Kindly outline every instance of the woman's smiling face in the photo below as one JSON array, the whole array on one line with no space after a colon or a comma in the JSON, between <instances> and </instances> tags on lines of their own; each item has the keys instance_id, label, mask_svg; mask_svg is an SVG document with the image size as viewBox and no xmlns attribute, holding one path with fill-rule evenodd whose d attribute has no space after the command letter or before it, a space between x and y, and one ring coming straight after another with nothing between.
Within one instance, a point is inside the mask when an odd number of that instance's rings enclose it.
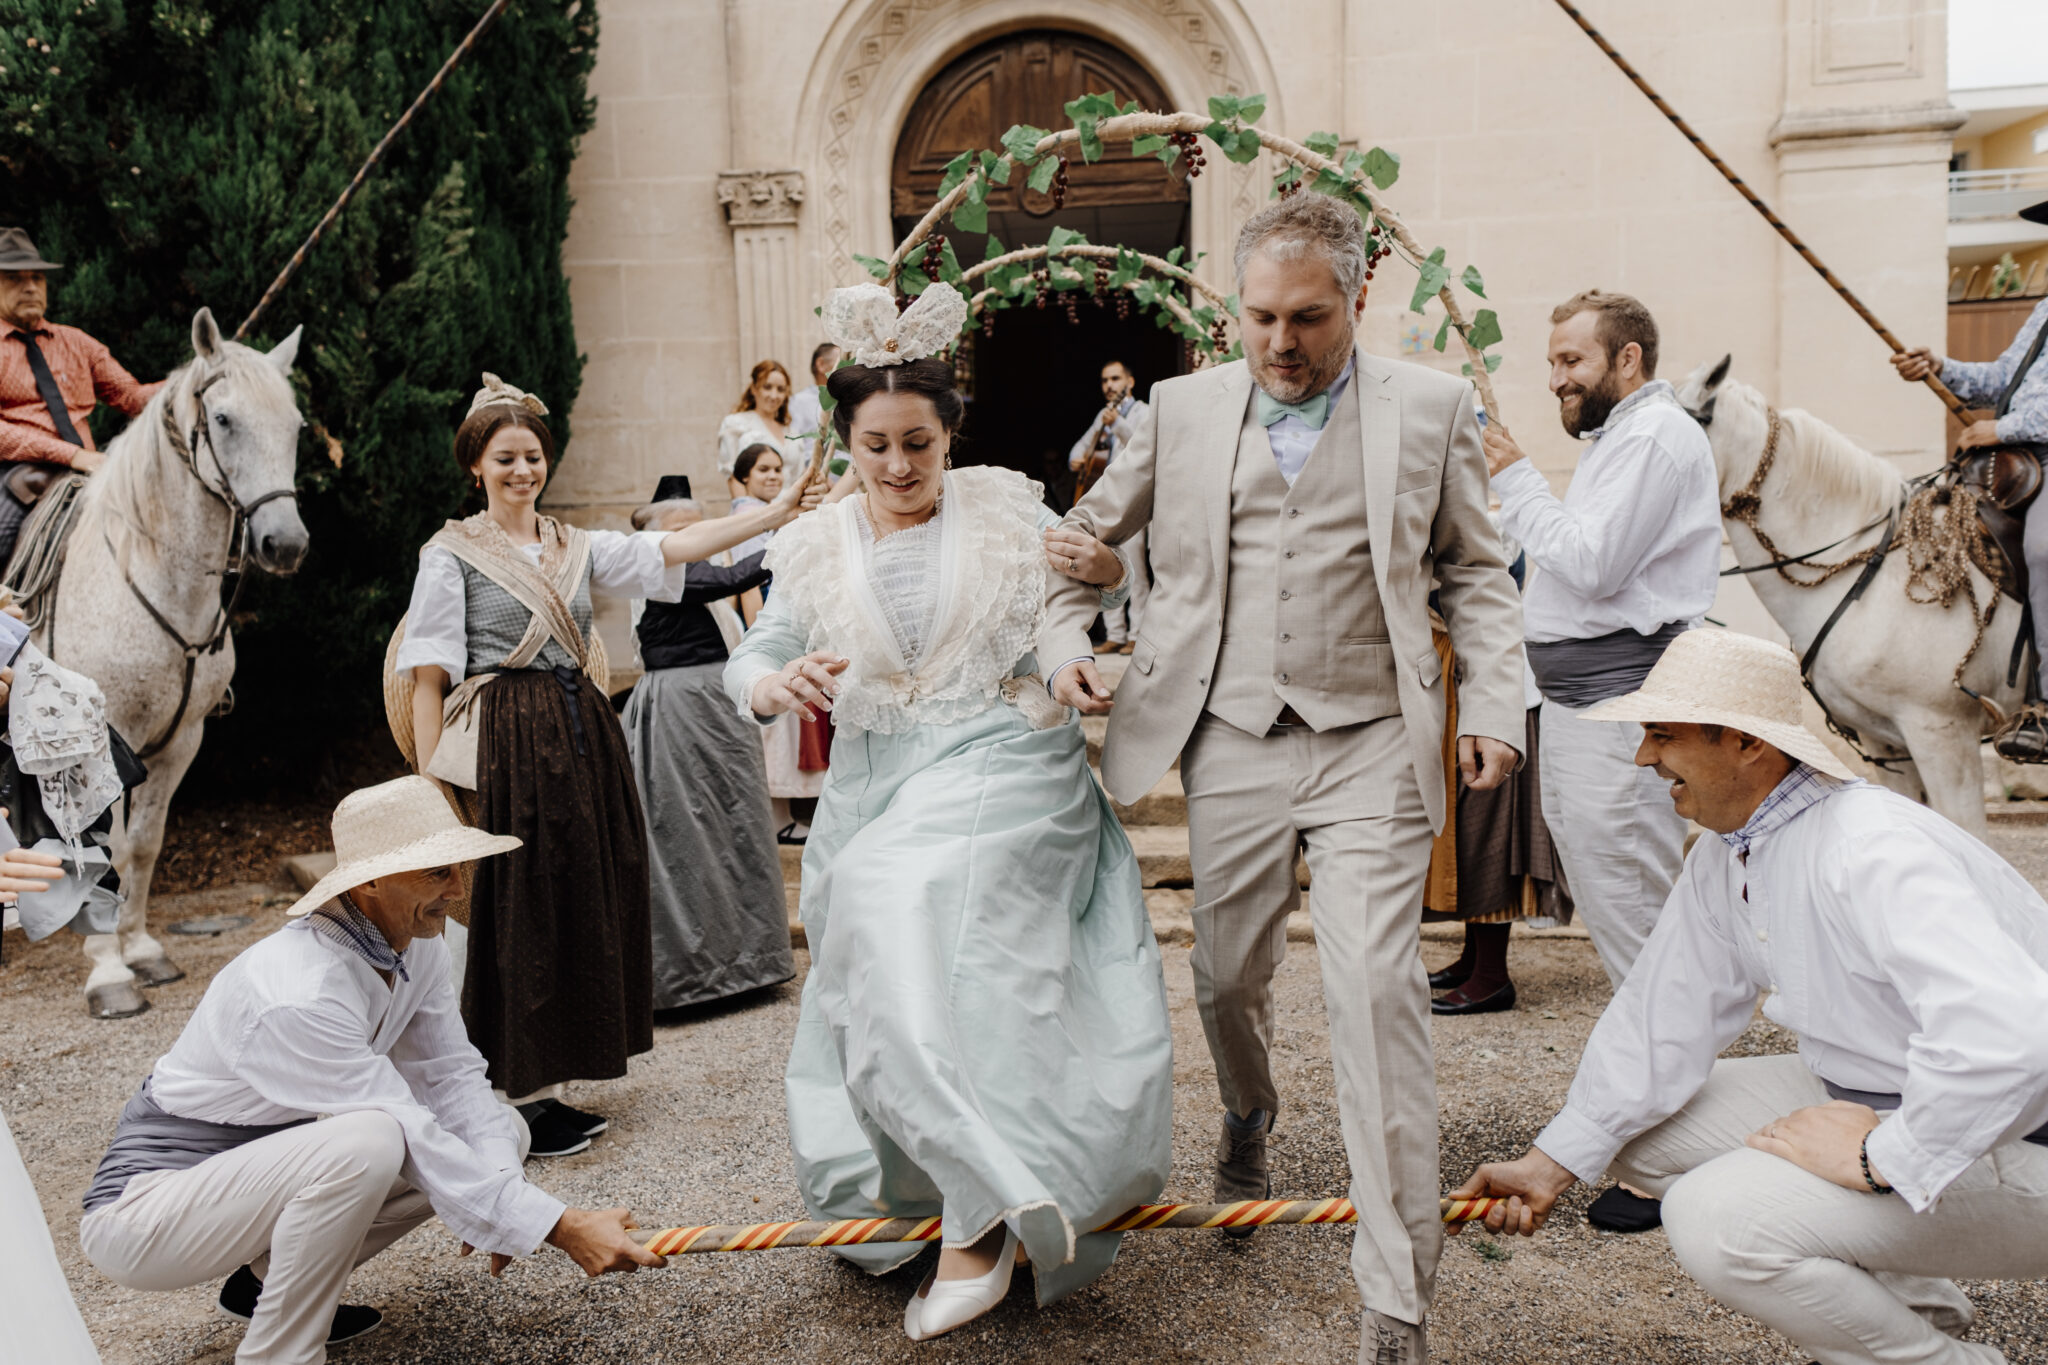
<instances>
[{"instance_id":1,"label":"woman's smiling face","mask_svg":"<svg viewBox=\"0 0 2048 1365\"><path fill-rule=\"evenodd\" d=\"M517 425L507 425L494 432L479 458L477 470L492 508L531 505L540 494L548 478L547 460L536 433Z\"/></svg>"},{"instance_id":2,"label":"woman's smiling face","mask_svg":"<svg viewBox=\"0 0 2048 1365\"><path fill-rule=\"evenodd\" d=\"M852 456L860 472L874 509L898 518L914 518L929 512L937 502L950 439L930 398L907 392L877 392L862 402L850 421Z\"/></svg>"}]
</instances>

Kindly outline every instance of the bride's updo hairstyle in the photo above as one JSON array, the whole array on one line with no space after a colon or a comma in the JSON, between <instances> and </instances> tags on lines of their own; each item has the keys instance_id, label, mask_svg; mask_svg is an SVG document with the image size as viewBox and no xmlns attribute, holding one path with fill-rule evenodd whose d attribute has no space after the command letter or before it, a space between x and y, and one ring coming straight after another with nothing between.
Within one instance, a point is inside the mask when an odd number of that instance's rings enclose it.
<instances>
[{"instance_id":1,"label":"bride's updo hairstyle","mask_svg":"<svg viewBox=\"0 0 2048 1365\"><path fill-rule=\"evenodd\" d=\"M875 367L847 365L833 371L826 386L836 404L831 416L841 447L852 450L851 434L853 418L861 404L877 393L906 393L926 397L933 405L942 425L949 436L957 434L965 415L965 403L954 387L952 364L937 358L923 358L896 365Z\"/></svg>"}]
</instances>

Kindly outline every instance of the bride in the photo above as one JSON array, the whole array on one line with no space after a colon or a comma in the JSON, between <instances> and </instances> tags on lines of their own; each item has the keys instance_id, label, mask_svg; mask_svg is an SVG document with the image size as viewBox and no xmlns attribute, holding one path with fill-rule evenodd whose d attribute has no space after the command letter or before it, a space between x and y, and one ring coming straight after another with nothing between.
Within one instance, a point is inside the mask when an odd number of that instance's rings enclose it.
<instances>
[{"instance_id":1,"label":"bride","mask_svg":"<svg viewBox=\"0 0 2048 1365\"><path fill-rule=\"evenodd\" d=\"M776 590L726 667L726 690L747 716L831 711L838 734L804 859L801 913L813 954L785 1085L798 1178L812 1218L944 1217L940 1262L906 1306L905 1332L918 1341L956 1328L1000 1303L1025 1252L1043 1305L1106 1271L1121 1237L1089 1230L1160 1193L1170 1166L1171 1048L1159 953L1144 908L1134 852L1090 772L1078 722L1048 696L1032 649L1043 618L1048 566L1103 586L1105 608L1121 603L1124 564L1113 550L1074 532L1041 537L1057 520L1038 500L1038 486L1010 469L947 467L964 408L947 361L930 358L957 335L967 305L949 285L933 284L901 318L889 293L871 284L835 292L823 311L828 336L856 360L831 375L832 418L866 491L785 527L767 552ZM879 1275L919 1252L911 1245L841 1248L841 1254Z\"/></svg>"}]
</instances>

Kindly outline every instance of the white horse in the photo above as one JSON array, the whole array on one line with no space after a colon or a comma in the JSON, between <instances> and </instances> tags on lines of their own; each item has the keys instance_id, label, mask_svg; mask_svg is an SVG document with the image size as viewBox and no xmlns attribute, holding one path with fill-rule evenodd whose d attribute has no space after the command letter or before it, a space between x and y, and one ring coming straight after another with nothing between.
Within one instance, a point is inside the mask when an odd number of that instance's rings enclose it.
<instances>
[{"instance_id":1,"label":"white horse","mask_svg":"<svg viewBox=\"0 0 2048 1365\"><path fill-rule=\"evenodd\" d=\"M94 679L105 693L109 720L150 768L113 830L112 853L125 896L116 934L88 936L87 1008L97 1018L119 1018L149 1008L136 984L159 985L183 976L146 928L148 896L171 800L200 745L204 724L227 692L236 662L222 598L223 576L245 551L258 567L281 575L297 571L309 544L293 492L301 415L288 380L301 335L297 328L268 355L224 339L209 310L201 308L191 327L194 356L108 446L106 461L82 489L53 601L36 640L57 661Z\"/></svg>"},{"instance_id":2,"label":"white horse","mask_svg":"<svg viewBox=\"0 0 2048 1365\"><path fill-rule=\"evenodd\" d=\"M1979 744L1987 729L1988 711L1951 682L1977 631L1968 603L1960 596L1946 609L1907 598L1908 553L1896 542L1864 593L1835 623L1812 666L1809 683L1825 708L1859 735L1866 754L1904 760L1899 772L1878 771L1879 781L1928 804L1956 824L1980 836L1986 829ZM1759 524L1779 552L1771 555L1748 526L1724 517L1738 565L1748 568L1841 543L1813 557L1812 564L1829 566L1879 542L1887 512L1901 502L1906 482L1894 468L1810 414L1797 409L1778 412L1780 429L1773 463L1760 487ZM1727 379L1730 357L1699 367L1679 386L1678 399L1707 429L1717 466L1722 503L1750 485L1768 441L1771 412L1760 392ZM1861 565L1836 574L1817 587L1795 586L1773 569L1747 574L1748 580L1802 657L1862 572ZM2024 680L2009 686L2007 676L2021 608L2002 599L1962 680L2008 714L2020 704ZM1998 594L1994 585L1973 570L1970 578L1980 607ZM1784 571L1804 582L1821 576L1811 564L1794 564Z\"/></svg>"}]
</instances>

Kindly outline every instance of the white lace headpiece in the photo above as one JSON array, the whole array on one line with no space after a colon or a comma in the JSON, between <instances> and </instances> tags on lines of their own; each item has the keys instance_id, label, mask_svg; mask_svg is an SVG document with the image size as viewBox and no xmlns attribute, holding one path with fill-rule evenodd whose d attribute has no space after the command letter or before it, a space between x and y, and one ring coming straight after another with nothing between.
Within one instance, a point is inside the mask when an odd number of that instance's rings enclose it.
<instances>
[{"instance_id":1,"label":"white lace headpiece","mask_svg":"<svg viewBox=\"0 0 2048 1365\"><path fill-rule=\"evenodd\" d=\"M950 284L935 281L900 315L893 294L879 285L870 283L837 289L826 299L821 316L827 338L853 357L854 363L871 367L891 366L935 355L953 343L968 315L968 301Z\"/></svg>"}]
</instances>

